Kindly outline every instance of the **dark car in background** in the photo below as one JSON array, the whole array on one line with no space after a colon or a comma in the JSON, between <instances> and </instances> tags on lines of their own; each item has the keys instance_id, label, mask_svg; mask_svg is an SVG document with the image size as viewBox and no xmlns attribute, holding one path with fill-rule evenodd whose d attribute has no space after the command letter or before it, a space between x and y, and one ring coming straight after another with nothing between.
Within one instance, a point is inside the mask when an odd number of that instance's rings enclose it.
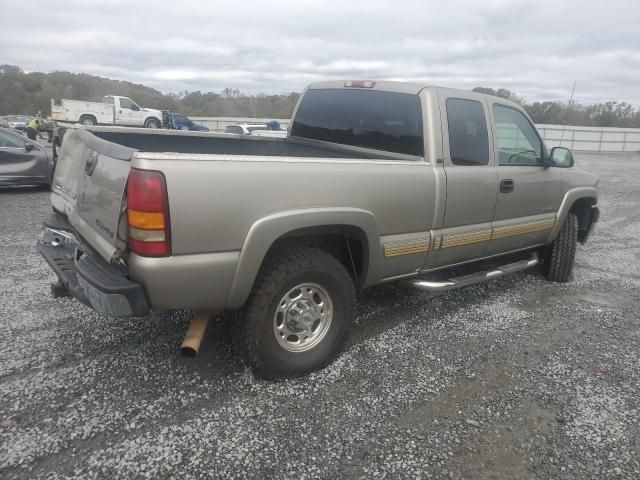
<instances>
[{"instance_id":1,"label":"dark car in background","mask_svg":"<svg viewBox=\"0 0 640 480\"><path fill-rule=\"evenodd\" d=\"M16 131L5 128L0 128L0 186L11 185L49 185L51 180L54 166L53 157L48 148L30 140Z\"/></svg>"},{"instance_id":2,"label":"dark car in background","mask_svg":"<svg viewBox=\"0 0 640 480\"><path fill-rule=\"evenodd\" d=\"M163 111L163 127L169 129L179 130L198 131L203 131L207 132L210 131L208 127L201 125L195 123L185 115L180 113L170 112Z\"/></svg>"},{"instance_id":3,"label":"dark car in background","mask_svg":"<svg viewBox=\"0 0 640 480\"><path fill-rule=\"evenodd\" d=\"M22 131L26 131L26 124L34 117L25 115L10 115L3 117L0 121L0 127L2 127Z\"/></svg>"}]
</instances>

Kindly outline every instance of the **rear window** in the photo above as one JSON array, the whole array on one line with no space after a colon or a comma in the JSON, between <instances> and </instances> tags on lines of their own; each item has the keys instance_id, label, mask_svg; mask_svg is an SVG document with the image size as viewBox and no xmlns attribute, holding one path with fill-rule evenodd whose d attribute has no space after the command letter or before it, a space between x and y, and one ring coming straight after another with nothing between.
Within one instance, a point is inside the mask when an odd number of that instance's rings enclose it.
<instances>
[{"instance_id":1,"label":"rear window","mask_svg":"<svg viewBox=\"0 0 640 480\"><path fill-rule=\"evenodd\" d=\"M306 92L296 113L291 132L292 136L417 156L423 156L424 152L421 109L419 96L415 95L367 90L316 89Z\"/></svg>"}]
</instances>

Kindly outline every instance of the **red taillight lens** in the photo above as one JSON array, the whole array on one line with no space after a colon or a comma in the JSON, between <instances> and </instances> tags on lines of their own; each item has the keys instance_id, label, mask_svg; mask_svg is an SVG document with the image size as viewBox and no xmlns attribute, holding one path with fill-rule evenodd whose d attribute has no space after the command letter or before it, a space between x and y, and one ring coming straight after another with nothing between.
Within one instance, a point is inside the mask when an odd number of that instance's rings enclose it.
<instances>
[{"instance_id":1,"label":"red taillight lens","mask_svg":"<svg viewBox=\"0 0 640 480\"><path fill-rule=\"evenodd\" d=\"M142 256L158 257L171 255L171 242L169 209L167 189L165 177L161 172L145 170L131 169L128 179L127 188L127 201L129 232L128 244L131 251Z\"/></svg>"}]
</instances>

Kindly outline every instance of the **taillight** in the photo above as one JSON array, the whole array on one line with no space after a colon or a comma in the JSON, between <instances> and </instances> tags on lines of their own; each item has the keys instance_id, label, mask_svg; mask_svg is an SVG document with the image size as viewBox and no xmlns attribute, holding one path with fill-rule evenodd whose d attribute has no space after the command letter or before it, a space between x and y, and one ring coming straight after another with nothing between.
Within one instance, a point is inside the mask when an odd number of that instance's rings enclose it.
<instances>
[{"instance_id":1,"label":"taillight","mask_svg":"<svg viewBox=\"0 0 640 480\"><path fill-rule=\"evenodd\" d=\"M145 170L131 169L128 179L127 188L128 230L128 246L132 252L142 256L157 257L171 256L171 236L168 197L165 177L161 172Z\"/></svg>"}]
</instances>

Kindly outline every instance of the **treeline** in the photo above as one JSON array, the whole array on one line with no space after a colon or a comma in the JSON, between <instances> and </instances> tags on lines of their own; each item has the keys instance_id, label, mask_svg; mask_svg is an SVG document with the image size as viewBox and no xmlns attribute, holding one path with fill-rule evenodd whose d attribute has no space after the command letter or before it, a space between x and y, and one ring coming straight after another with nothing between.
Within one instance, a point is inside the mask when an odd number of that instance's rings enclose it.
<instances>
[{"instance_id":1,"label":"treeline","mask_svg":"<svg viewBox=\"0 0 640 480\"><path fill-rule=\"evenodd\" d=\"M50 113L50 100L62 98L100 102L106 94L126 96L132 98L135 102L144 107L169 110L193 116L217 116L289 118L299 96L298 92L285 95L268 95L264 94L250 95L242 94L239 90L228 88L219 93L183 92L179 94L164 94L157 90L142 85L85 74L77 74L66 72L41 73L37 72L25 73L20 67L9 65L0 65L0 115L19 114L32 115L39 111L46 115Z\"/></svg>"},{"instance_id":2,"label":"treeline","mask_svg":"<svg viewBox=\"0 0 640 480\"><path fill-rule=\"evenodd\" d=\"M164 94L157 90L142 85L85 74L62 72L43 73L37 72L25 73L20 67L0 64L0 115L23 114L31 115L39 111L46 115L50 112L50 100L63 98L92 101L100 101L105 94L128 96L142 106L179 112L192 116L213 116L289 118L299 97L298 92L282 95L247 95L236 89L228 88L219 93L198 91L192 92L185 91L178 94ZM550 101L529 103L509 90L478 87L473 90L513 100L521 104L537 124L562 124L586 126L640 127L640 110L625 102L612 101L590 105Z\"/></svg>"},{"instance_id":3,"label":"treeline","mask_svg":"<svg viewBox=\"0 0 640 480\"><path fill-rule=\"evenodd\" d=\"M640 128L640 110L625 102L610 101L591 105L581 105L574 102L567 103L554 101L527 103L524 99L504 88L494 90L486 87L476 87L473 91L490 94L517 102L524 107L535 123L540 124L574 125L579 126L620 127Z\"/></svg>"}]
</instances>

